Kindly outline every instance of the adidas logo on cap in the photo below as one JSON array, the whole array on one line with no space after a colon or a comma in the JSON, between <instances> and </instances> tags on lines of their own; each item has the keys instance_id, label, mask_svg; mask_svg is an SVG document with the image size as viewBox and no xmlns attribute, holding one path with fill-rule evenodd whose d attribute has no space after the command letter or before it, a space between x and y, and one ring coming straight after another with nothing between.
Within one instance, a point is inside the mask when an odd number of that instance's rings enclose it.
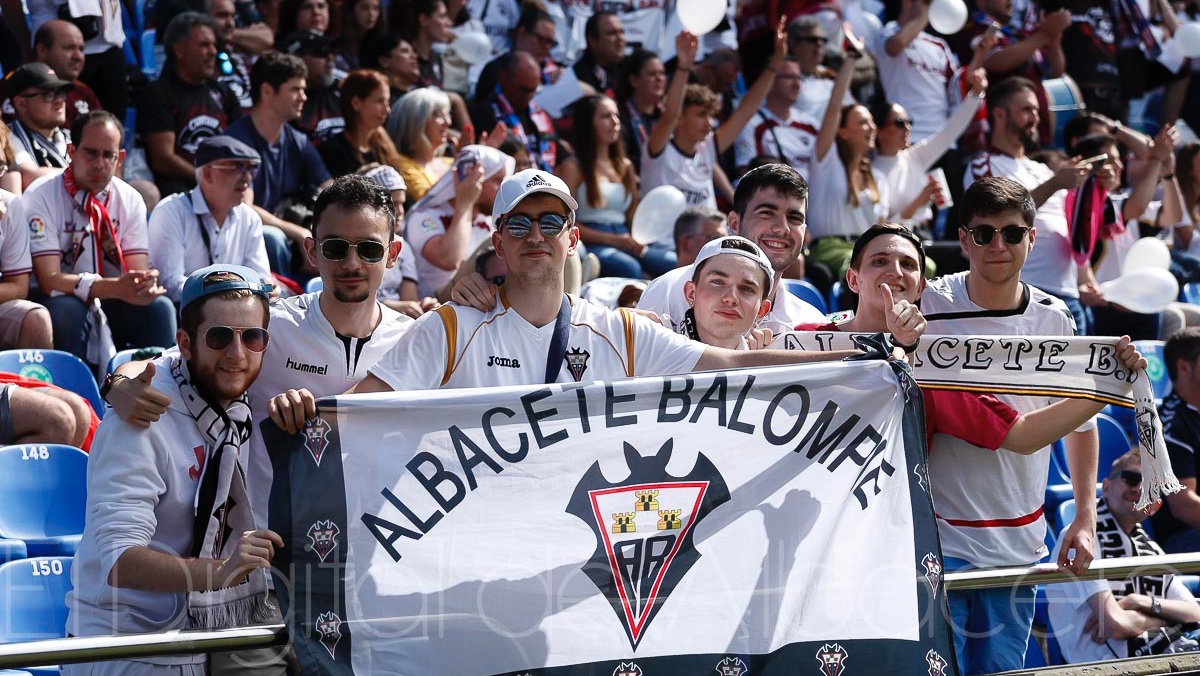
<instances>
[{"instance_id":1,"label":"adidas logo on cap","mask_svg":"<svg viewBox=\"0 0 1200 676\"><path fill-rule=\"evenodd\" d=\"M525 185L525 189L531 188L537 186L550 186L549 182L544 179L538 175L534 175Z\"/></svg>"}]
</instances>

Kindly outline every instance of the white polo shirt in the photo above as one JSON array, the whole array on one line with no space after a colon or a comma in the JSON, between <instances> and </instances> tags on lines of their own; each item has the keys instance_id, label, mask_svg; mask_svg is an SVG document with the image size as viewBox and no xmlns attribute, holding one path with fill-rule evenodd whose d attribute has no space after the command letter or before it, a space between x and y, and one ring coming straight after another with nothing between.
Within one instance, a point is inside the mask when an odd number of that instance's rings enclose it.
<instances>
[{"instance_id":1,"label":"white polo shirt","mask_svg":"<svg viewBox=\"0 0 1200 676\"><path fill-rule=\"evenodd\" d=\"M226 264L243 265L257 272L269 281L271 274L262 233L262 219L252 207L240 203L229 212L222 224L217 224L198 185L191 192L174 194L161 201L152 213L149 226L150 266L159 271L159 282L167 291L168 296L177 303L181 301L182 288L188 274L211 264Z\"/></svg>"},{"instance_id":2,"label":"white polo shirt","mask_svg":"<svg viewBox=\"0 0 1200 676\"><path fill-rule=\"evenodd\" d=\"M38 178L24 193L21 200L23 217L28 225L31 256L35 258L48 255L61 255L61 271L69 273L93 272L108 278L118 277L124 273L114 255L104 255L98 271L94 251L96 238L88 217L80 208L82 192L74 199L67 193L62 173ZM149 253L145 204L139 193L121 179L114 177L108 187L96 197L105 204L124 255Z\"/></svg>"},{"instance_id":3,"label":"white polo shirt","mask_svg":"<svg viewBox=\"0 0 1200 676\"><path fill-rule=\"evenodd\" d=\"M764 106L741 131L735 144L735 160L737 167L747 166L756 156L767 155L783 158L785 164L793 167L807 179L811 176L810 162L816 143L820 122L795 108L790 108L787 119L781 119Z\"/></svg>"},{"instance_id":4,"label":"white polo shirt","mask_svg":"<svg viewBox=\"0 0 1200 676\"><path fill-rule=\"evenodd\" d=\"M888 39L900 32L902 26L893 21L883 28L872 48L883 87L888 100L903 105L913 120L912 141L917 142L939 131L949 118L952 108L949 85L959 65L955 56L946 41L922 31L896 56L887 55L885 44Z\"/></svg>"}]
</instances>

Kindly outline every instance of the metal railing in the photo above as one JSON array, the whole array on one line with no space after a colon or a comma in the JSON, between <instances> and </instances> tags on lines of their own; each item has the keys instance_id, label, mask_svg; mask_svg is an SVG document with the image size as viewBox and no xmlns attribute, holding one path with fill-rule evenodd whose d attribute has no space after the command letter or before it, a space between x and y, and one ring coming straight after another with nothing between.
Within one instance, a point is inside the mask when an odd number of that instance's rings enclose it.
<instances>
[{"instance_id":1,"label":"metal railing","mask_svg":"<svg viewBox=\"0 0 1200 676\"><path fill-rule=\"evenodd\" d=\"M0 668L73 663L179 654L193 654L281 645L287 642L287 632L284 624L208 631L180 631L152 634L57 639L5 644L0 644ZM1172 573L1200 573L1200 553L1097 560L1082 576L1062 571L1053 563L1021 567L965 571L944 574L946 590L963 590L1104 579L1120 579L1133 575Z\"/></svg>"}]
</instances>

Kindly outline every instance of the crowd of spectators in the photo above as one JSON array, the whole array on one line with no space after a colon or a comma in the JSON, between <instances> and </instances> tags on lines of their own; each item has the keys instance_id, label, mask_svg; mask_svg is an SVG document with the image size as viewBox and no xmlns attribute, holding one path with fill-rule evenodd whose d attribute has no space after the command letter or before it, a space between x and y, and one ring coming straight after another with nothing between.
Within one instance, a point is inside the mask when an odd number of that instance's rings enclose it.
<instances>
[{"instance_id":1,"label":"crowd of spectators","mask_svg":"<svg viewBox=\"0 0 1200 676\"><path fill-rule=\"evenodd\" d=\"M1176 388L1162 408L1173 468L1188 490L1168 498L1153 525L1167 552L1200 548L1196 447L1200 442L1199 307L1178 301L1159 313L1140 314L1105 299L1105 284L1122 277L1124 256L1140 238L1155 237L1171 248L1171 271L1181 286L1200 281L1200 139L1200 88L1172 35L1200 9L1185 2L975 0L963 30L944 35L931 28L929 1L839 3L807 0L737 2L714 32L697 37L683 28L684 0L625 3L555 0L160 0L156 3L3 0L0 33L0 348L51 348L71 352L98 370L117 349L174 346L187 275L213 264L243 266L270 281L272 298L297 296L330 280L331 249L313 240L313 213L321 191L343 176L360 175L388 193L394 216L386 275L368 285L386 308L417 319L465 285L488 303L506 275L504 255L492 250L497 194L506 178L532 168L562 180L575 204L580 246L566 255L566 289L642 305L672 329L686 333L705 245L733 233L753 247L754 327L774 331L826 324L822 313L781 288L784 280L805 278L853 311L863 290L859 239L880 221L898 223L922 245L919 273L927 278L964 269L996 288L996 312L1022 313L1030 298L1062 312L1026 320L1039 331L1168 340L1165 363ZM670 235L646 242L631 229L642 198L659 186L673 186L688 204ZM38 412L68 442L80 442L87 418L70 399L22 394L8 405ZM1120 500L1137 464L1123 457L1106 480L1100 511L1147 553ZM1092 602L1094 612L1148 630L1111 607L1154 617L1131 587L1129 595ZM738 190L748 171L782 164L792 169L758 188ZM468 63L458 35L485 33L491 55ZM1094 452L1095 432L1086 425L1067 436L1069 453ZM723 338L730 347L757 347L745 332ZM1014 668L1010 661L981 659L968 666ZM1080 526L1095 525L1096 507L1087 505ZM18 429L12 439L38 439L39 430ZM1170 619L1193 619L1170 603ZM996 565L998 559L967 560L960 565ZM1032 550L1008 562L1032 564Z\"/></svg>"}]
</instances>

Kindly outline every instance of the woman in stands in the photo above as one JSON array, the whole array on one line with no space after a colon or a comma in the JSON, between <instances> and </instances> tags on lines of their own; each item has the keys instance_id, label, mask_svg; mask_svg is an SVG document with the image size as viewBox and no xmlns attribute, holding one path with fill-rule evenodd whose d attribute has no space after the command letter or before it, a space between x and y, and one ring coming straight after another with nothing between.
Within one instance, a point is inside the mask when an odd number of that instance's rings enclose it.
<instances>
[{"instance_id":1,"label":"woman in stands","mask_svg":"<svg viewBox=\"0 0 1200 676\"><path fill-rule=\"evenodd\" d=\"M674 267L673 261L668 261L661 254L651 259L645 257L649 249L633 239L628 225L636 208L638 191L638 177L631 161L625 157L621 136L621 124L616 103L605 95L592 95L576 104L573 146L577 155L559 165L558 173L573 190L580 205L576 215L582 241L600 260L601 276L642 279L647 271L654 277Z\"/></svg>"},{"instance_id":2,"label":"woman in stands","mask_svg":"<svg viewBox=\"0 0 1200 676\"><path fill-rule=\"evenodd\" d=\"M408 198L411 204L422 197L450 168L452 160L443 153L449 137L450 121L450 100L446 93L434 88L420 88L409 93L396 102L387 121L387 129L401 156L398 168L408 188Z\"/></svg>"},{"instance_id":3,"label":"woman in stands","mask_svg":"<svg viewBox=\"0 0 1200 676\"><path fill-rule=\"evenodd\" d=\"M278 23L277 40L286 40L288 36L298 31L313 31L324 35L329 30L330 14L328 0L281 0L278 13Z\"/></svg>"},{"instance_id":4,"label":"woman in stands","mask_svg":"<svg viewBox=\"0 0 1200 676\"><path fill-rule=\"evenodd\" d=\"M633 162L635 170L639 170L642 148L649 136L651 129L662 113L662 106L667 84L666 70L661 60L653 51L638 49L624 59L622 66L623 76L617 90L622 139L626 156Z\"/></svg>"},{"instance_id":5,"label":"woman in stands","mask_svg":"<svg viewBox=\"0 0 1200 676\"><path fill-rule=\"evenodd\" d=\"M362 166L372 163L388 164L399 171L401 160L395 146L383 127L389 115L389 86L386 77L376 71L361 69L348 74L340 87L340 105L345 124L344 130L320 145L318 149L331 175L336 177L357 172Z\"/></svg>"},{"instance_id":6,"label":"woman in stands","mask_svg":"<svg viewBox=\"0 0 1200 676\"><path fill-rule=\"evenodd\" d=\"M390 104L394 106L397 100L417 87L420 75L417 55L411 44L395 33L388 32L370 40L364 45L362 53L362 67L376 70L384 74L388 79L390 90Z\"/></svg>"},{"instance_id":7,"label":"woman in stands","mask_svg":"<svg viewBox=\"0 0 1200 676\"><path fill-rule=\"evenodd\" d=\"M386 22L385 11L379 0L343 0L338 18L337 37L335 44L335 55L341 67L347 70L360 68L360 54L364 47L385 33Z\"/></svg>"},{"instance_id":8,"label":"woman in stands","mask_svg":"<svg viewBox=\"0 0 1200 676\"><path fill-rule=\"evenodd\" d=\"M412 44L418 55L421 86L430 86L441 87L443 83L442 57L432 48L435 43L448 43L453 40L452 20L448 12L446 3L441 0L411 0L405 3L399 3L396 11L392 13L392 30L399 33Z\"/></svg>"}]
</instances>

